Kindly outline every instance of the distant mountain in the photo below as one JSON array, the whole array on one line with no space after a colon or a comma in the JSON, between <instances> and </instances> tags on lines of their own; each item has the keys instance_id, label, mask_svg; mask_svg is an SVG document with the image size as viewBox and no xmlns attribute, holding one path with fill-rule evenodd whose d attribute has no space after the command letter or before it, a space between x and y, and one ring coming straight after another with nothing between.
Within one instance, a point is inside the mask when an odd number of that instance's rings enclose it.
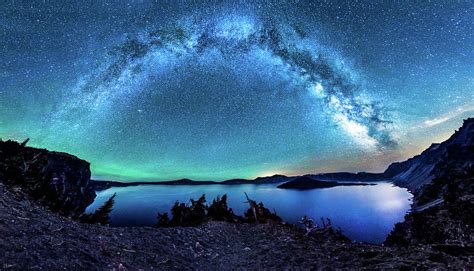
<instances>
[{"instance_id":1,"label":"distant mountain","mask_svg":"<svg viewBox=\"0 0 474 271\"><path fill-rule=\"evenodd\" d=\"M464 122L462 127L457 131L447 140L441 143L433 144L427 149L420 154L413 157L405 161L392 163L383 173L368 173L364 172L356 173L349 173L345 172L337 173L327 173L312 175L306 175L320 180L355 181L391 181L398 186L405 187L413 192L420 187L431 182L434 176L436 166L447 154L448 149L456 145L461 148L465 147L474 140L474 118L467 118Z\"/></svg>"},{"instance_id":2,"label":"distant mountain","mask_svg":"<svg viewBox=\"0 0 474 271\"><path fill-rule=\"evenodd\" d=\"M111 187L125 187L141 185L202 185L221 184L213 181L195 181L188 179L181 179L179 180L168 181L146 182L125 182L111 181L95 180L91 180L94 189L98 191L107 189Z\"/></svg>"},{"instance_id":3,"label":"distant mountain","mask_svg":"<svg viewBox=\"0 0 474 271\"><path fill-rule=\"evenodd\" d=\"M294 179L288 182L282 184L278 186L278 188L303 190L314 189L327 188L339 186L344 186L365 185L371 185L367 183L352 183L344 182L326 181L322 181L311 178L307 176L302 176Z\"/></svg>"},{"instance_id":4,"label":"distant mountain","mask_svg":"<svg viewBox=\"0 0 474 271\"><path fill-rule=\"evenodd\" d=\"M231 185L252 184L256 185L263 184L274 184L286 182L291 180L296 177L289 177L282 175L272 175L274 176L260 177L253 180L241 179L232 179L221 182L211 181L196 181L188 179L183 179L171 181L144 182L123 182L113 181L91 180L93 187L98 191L107 189L111 187L124 187L140 185Z\"/></svg>"},{"instance_id":5,"label":"distant mountain","mask_svg":"<svg viewBox=\"0 0 474 271\"><path fill-rule=\"evenodd\" d=\"M272 175L274 176L260 177L257 178L252 181L251 182L255 184L272 184L286 182L295 178L297 177L290 177L282 175Z\"/></svg>"},{"instance_id":6,"label":"distant mountain","mask_svg":"<svg viewBox=\"0 0 474 271\"><path fill-rule=\"evenodd\" d=\"M447 140L438 144L433 144L419 155L402 162L397 162L393 163L382 173L372 173L362 172L356 173L342 172L332 173L310 174L302 176L292 176L276 175L265 177L259 177L253 180L241 179L232 179L221 182L209 181L196 181L185 179L161 182L142 182L126 183L110 181L91 181L96 190L102 190L114 186L120 187L138 185L212 185L217 184L221 185L262 184L276 184L288 182L302 177L306 177L312 180L346 182L366 182L391 181L398 186L405 187L413 192L418 188L428 183L433 179L435 167L442 159L446 155L448 148L455 145L462 146L473 140L474 134L474 118L465 119L463 126L457 131Z\"/></svg>"}]
</instances>

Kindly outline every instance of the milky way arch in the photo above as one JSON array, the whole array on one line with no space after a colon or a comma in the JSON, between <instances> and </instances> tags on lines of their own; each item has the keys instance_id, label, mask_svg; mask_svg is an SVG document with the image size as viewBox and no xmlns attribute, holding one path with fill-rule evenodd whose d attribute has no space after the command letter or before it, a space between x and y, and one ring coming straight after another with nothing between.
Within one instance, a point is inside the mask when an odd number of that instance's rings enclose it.
<instances>
[{"instance_id":1,"label":"milky way arch","mask_svg":"<svg viewBox=\"0 0 474 271\"><path fill-rule=\"evenodd\" d=\"M304 88L301 88L323 104L323 110L330 120L339 126L361 146L371 149L382 149L397 146L392 133L389 117L383 107L378 103L361 94L361 87L348 68L325 48L321 46L304 30L286 25L261 22L253 17L226 15L210 20L199 20L193 17L183 19L165 26L148 28L126 36L110 53L110 60L103 65L93 70L90 75L83 78L72 91L68 90L67 95L74 98L67 100L53 116L57 124L63 121L69 123L72 118L89 118L90 125L106 116L118 101L125 99L131 99L145 87L148 79L182 64L184 59L193 58L200 62L210 52L219 53L225 60L251 54L263 56L268 65L274 65ZM73 129L88 131L84 124Z\"/></svg>"}]
</instances>

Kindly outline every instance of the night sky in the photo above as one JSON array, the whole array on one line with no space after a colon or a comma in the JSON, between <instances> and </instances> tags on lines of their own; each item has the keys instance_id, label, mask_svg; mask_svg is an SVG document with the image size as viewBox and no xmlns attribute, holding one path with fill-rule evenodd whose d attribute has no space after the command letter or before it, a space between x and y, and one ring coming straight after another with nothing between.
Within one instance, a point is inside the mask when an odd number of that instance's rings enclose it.
<instances>
[{"instance_id":1,"label":"night sky","mask_svg":"<svg viewBox=\"0 0 474 271\"><path fill-rule=\"evenodd\" d=\"M408 158L434 143L444 140L461 125L462 119L474 115L474 1L358 1L313 3L302 1L245 2L231 1L132 1L128 3L99 1L45 1L1 1L0 9L0 137L4 139L31 139L30 145L70 153L89 161L94 178L129 181L189 178L200 180L222 180L232 178L251 178L279 173L288 175L338 171L381 171L392 162Z\"/></svg>"}]
</instances>

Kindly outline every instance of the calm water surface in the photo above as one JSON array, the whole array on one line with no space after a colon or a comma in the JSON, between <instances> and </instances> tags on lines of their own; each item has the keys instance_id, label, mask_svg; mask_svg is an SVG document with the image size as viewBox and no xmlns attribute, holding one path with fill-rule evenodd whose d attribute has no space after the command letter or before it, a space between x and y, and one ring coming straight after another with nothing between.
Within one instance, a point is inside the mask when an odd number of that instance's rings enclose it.
<instances>
[{"instance_id":1,"label":"calm water surface","mask_svg":"<svg viewBox=\"0 0 474 271\"><path fill-rule=\"evenodd\" d=\"M211 185L189 186L176 186L146 185L127 187L115 187L99 192L95 201L87 210L89 212L93 211L102 205L112 194L117 193L114 208L111 214L111 223L115 226L134 226L155 225L157 213L169 212L175 201L188 202L190 198L196 199L204 193L209 204L218 195L227 193L229 206L233 209L236 214L242 215L248 207L245 201L244 191L253 199L264 203L267 208L274 210L287 222L296 223L303 215L307 215L318 221L320 217L327 217L331 219L334 226L340 227L347 236L353 240L377 243L382 242L390 232L395 223L403 221L404 216L410 209L412 195L405 189L394 186L388 183L379 183L373 186L345 186L323 189L316 189L303 191L278 189L275 184L263 185Z\"/></svg>"}]
</instances>

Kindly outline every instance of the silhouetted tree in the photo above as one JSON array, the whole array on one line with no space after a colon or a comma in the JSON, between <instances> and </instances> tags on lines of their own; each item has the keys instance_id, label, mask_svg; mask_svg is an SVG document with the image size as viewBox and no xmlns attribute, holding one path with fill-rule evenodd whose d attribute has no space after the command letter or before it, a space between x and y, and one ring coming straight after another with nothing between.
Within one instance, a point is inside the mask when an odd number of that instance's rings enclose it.
<instances>
[{"instance_id":1,"label":"silhouetted tree","mask_svg":"<svg viewBox=\"0 0 474 271\"><path fill-rule=\"evenodd\" d=\"M176 226L188 226L191 214L191 211L189 207L184 203L179 203L177 200L171 210L172 217L171 221L171 225Z\"/></svg>"},{"instance_id":2,"label":"silhouetted tree","mask_svg":"<svg viewBox=\"0 0 474 271\"><path fill-rule=\"evenodd\" d=\"M224 221L233 222L236 218L235 214L234 214L232 209L228 207L227 200L227 196L225 193L222 197L218 196L217 197L208 208L208 216L213 219L219 221Z\"/></svg>"},{"instance_id":3,"label":"silhouetted tree","mask_svg":"<svg viewBox=\"0 0 474 271\"><path fill-rule=\"evenodd\" d=\"M191 212L190 223L195 225L204 222L206 219L206 213L208 208L206 205L206 201L204 193L197 201L190 199L191 203Z\"/></svg>"},{"instance_id":4,"label":"silhouetted tree","mask_svg":"<svg viewBox=\"0 0 474 271\"><path fill-rule=\"evenodd\" d=\"M20 145L22 146L20 147L25 147L27 143L28 143L30 139L28 137L27 139L23 141Z\"/></svg>"},{"instance_id":5,"label":"silhouetted tree","mask_svg":"<svg viewBox=\"0 0 474 271\"><path fill-rule=\"evenodd\" d=\"M269 209L266 208L262 202L261 202L257 204L256 201L250 199L246 193L245 194L247 199L247 203L249 203L250 208L246 211L244 215L246 220L249 222L257 222L264 223L270 220L278 222L280 222L283 220L275 213L277 212L272 213Z\"/></svg>"},{"instance_id":6,"label":"silhouetted tree","mask_svg":"<svg viewBox=\"0 0 474 271\"><path fill-rule=\"evenodd\" d=\"M165 214L158 213L157 218L157 227L167 227L171 226L171 223L167 212L163 213Z\"/></svg>"},{"instance_id":7,"label":"silhouetted tree","mask_svg":"<svg viewBox=\"0 0 474 271\"><path fill-rule=\"evenodd\" d=\"M97 223L104 225L106 225L110 223L110 212L112 211L115 201L116 193L114 193L101 207L97 209L94 213L90 214L83 215L80 219L82 222L94 224Z\"/></svg>"},{"instance_id":8,"label":"silhouetted tree","mask_svg":"<svg viewBox=\"0 0 474 271\"><path fill-rule=\"evenodd\" d=\"M256 201L250 199L245 191L244 193L246 197L247 201L246 203L248 203L250 207L245 213L244 215L247 220L251 222L257 222L258 220L257 213L257 209L258 207Z\"/></svg>"},{"instance_id":9,"label":"silhouetted tree","mask_svg":"<svg viewBox=\"0 0 474 271\"><path fill-rule=\"evenodd\" d=\"M170 220L167 213L163 214L158 213L157 220L157 227L180 226L195 226L200 224L208 219L207 212L208 208L206 204L205 195L203 194L198 200L190 199L190 205L176 201L171 210L172 217Z\"/></svg>"}]
</instances>

